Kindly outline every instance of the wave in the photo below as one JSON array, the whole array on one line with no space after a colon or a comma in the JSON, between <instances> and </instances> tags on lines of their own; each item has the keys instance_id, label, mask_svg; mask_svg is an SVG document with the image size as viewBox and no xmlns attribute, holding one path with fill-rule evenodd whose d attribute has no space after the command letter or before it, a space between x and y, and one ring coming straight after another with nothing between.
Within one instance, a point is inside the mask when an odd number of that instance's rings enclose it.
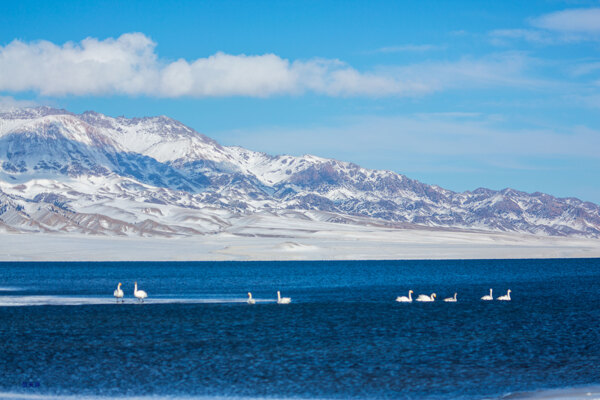
<instances>
[{"instance_id":1,"label":"wave","mask_svg":"<svg viewBox=\"0 0 600 400\"><path fill-rule=\"evenodd\" d=\"M0 307L27 306L62 305L74 306L116 304L116 299L108 297L82 297L60 296L0 296ZM182 303L183 304L211 304L246 303L246 298L233 299L217 298L146 298L143 303L145 305ZM136 298L124 299L123 304L128 304L135 305L140 304ZM276 303L275 299L256 299L256 303Z\"/></svg>"}]
</instances>

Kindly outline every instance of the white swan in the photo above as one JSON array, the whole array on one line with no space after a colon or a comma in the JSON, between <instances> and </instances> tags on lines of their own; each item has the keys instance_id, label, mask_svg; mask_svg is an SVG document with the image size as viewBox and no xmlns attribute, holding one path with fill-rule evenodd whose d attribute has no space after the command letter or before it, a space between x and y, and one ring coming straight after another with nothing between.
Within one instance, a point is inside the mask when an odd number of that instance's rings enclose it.
<instances>
[{"instance_id":1,"label":"white swan","mask_svg":"<svg viewBox=\"0 0 600 400\"><path fill-rule=\"evenodd\" d=\"M492 294L492 290L490 287L490 291L489 295L488 295L481 297L481 300L490 301L488 300L493 300Z\"/></svg>"},{"instance_id":2,"label":"white swan","mask_svg":"<svg viewBox=\"0 0 600 400\"><path fill-rule=\"evenodd\" d=\"M445 298L444 301L447 302L457 302L457 293L454 293L454 296L449 298Z\"/></svg>"},{"instance_id":3,"label":"white swan","mask_svg":"<svg viewBox=\"0 0 600 400\"><path fill-rule=\"evenodd\" d=\"M139 301L143 302L143 298L144 300L147 296L147 294L145 291L137 289L137 282L135 282L134 293L134 295Z\"/></svg>"},{"instance_id":4,"label":"white swan","mask_svg":"<svg viewBox=\"0 0 600 400\"><path fill-rule=\"evenodd\" d=\"M248 292L248 298L247 303L250 304L255 304L255 299L252 298L252 296L251 292Z\"/></svg>"},{"instance_id":5,"label":"white swan","mask_svg":"<svg viewBox=\"0 0 600 400\"><path fill-rule=\"evenodd\" d=\"M436 294L432 292L431 296L423 295L424 294L419 295L416 301L421 302L431 302L435 301Z\"/></svg>"},{"instance_id":6,"label":"white swan","mask_svg":"<svg viewBox=\"0 0 600 400\"><path fill-rule=\"evenodd\" d=\"M277 304L288 304L291 302L291 298L287 297L281 297L280 292L281 291L277 291Z\"/></svg>"},{"instance_id":7,"label":"white swan","mask_svg":"<svg viewBox=\"0 0 600 400\"><path fill-rule=\"evenodd\" d=\"M496 300L505 301L511 301L511 297L510 296L511 291L512 290L508 289L507 294L503 296L498 297Z\"/></svg>"},{"instance_id":8,"label":"white swan","mask_svg":"<svg viewBox=\"0 0 600 400\"><path fill-rule=\"evenodd\" d=\"M413 301L412 296L413 290L409 290L408 294L408 298L407 296L400 296L396 298L396 301L399 302L411 302Z\"/></svg>"},{"instance_id":9,"label":"white swan","mask_svg":"<svg viewBox=\"0 0 600 400\"><path fill-rule=\"evenodd\" d=\"M121 288L122 283L119 282L117 288L114 292L114 297L115 297L118 304L119 300L120 298L122 303L123 301L124 293L122 289Z\"/></svg>"}]
</instances>

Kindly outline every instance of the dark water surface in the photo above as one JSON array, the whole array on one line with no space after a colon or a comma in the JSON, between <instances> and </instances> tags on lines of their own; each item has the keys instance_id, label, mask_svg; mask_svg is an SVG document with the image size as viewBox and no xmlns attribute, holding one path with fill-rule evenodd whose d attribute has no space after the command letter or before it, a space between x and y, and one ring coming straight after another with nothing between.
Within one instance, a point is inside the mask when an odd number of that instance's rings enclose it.
<instances>
[{"instance_id":1,"label":"dark water surface","mask_svg":"<svg viewBox=\"0 0 600 400\"><path fill-rule=\"evenodd\" d=\"M468 399L495 398L511 392L600 384L600 259L560 260L401 261L297 262L102 263L0 263L0 394L96 396L331 398ZM415 294L437 292L438 302L401 304L393 300L413 288ZM484 302L478 299L493 288L495 298L512 288L512 302ZM135 304L132 294L134 280L150 295L146 304ZM123 282L126 304L115 304L112 294L118 282ZM278 305L273 301L277 289L293 299L290 305ZM243 301L249 290L259 302L251 307ZM458 291L458 303L438 301Z\"/></svg>"}]
</instances>

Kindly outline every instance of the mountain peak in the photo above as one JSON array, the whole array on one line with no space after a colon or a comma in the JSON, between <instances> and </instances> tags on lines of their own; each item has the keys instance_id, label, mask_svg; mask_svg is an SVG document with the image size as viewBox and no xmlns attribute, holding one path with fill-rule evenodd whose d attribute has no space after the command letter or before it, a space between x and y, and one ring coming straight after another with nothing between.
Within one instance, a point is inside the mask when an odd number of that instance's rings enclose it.
<instances>
[{"instance_id":1,"label":"mountain peak","mask_svg":"<svg viewBox=\"0 0 600 400\"><path fill-rule=\"evenodd\" d=\"M63 109L59 109L48 106L37 106L33 107L15 108L4 112L0 111L0 118L5 120L22 119L29 119L38 118L50 115L75 115L68 111Z\"/></svg>"}]
</instances>

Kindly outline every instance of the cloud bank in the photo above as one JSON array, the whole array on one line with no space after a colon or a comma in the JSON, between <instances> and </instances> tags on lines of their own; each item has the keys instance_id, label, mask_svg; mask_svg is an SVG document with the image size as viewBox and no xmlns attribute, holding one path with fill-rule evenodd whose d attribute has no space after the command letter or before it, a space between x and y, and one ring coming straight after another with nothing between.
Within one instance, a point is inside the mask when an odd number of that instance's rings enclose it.
<instances>
[{"instance_id":1,"label":"cloud bank","mask_svg":"<svg viewBox=\"0 0 600 400\"><path fill-rule=\"evenodd\" d=\"M523 58L513 55L474 60L464 59L455 62L420 64L397 67L380 68L370 71L360 71L343 62L333 59L287 60L274 54L252 55L233 55L220 52L208 57L191 60L180 59L173 61L161 60L155 51L156 43L142 33L128 33L116 38L100 39L88 38L78 43L70 42L60 45L46 41L26 42L15 40L0 49L0 92L14 93L32 91L45 96L127 95L171 98L182 97L214 97L233 96L266 97L281 95L298 95L309 92L329 96L361 96L374 97L397 96L420 96L447 88L496 84L522 84Z\"/></svg>"}]
</instances>

